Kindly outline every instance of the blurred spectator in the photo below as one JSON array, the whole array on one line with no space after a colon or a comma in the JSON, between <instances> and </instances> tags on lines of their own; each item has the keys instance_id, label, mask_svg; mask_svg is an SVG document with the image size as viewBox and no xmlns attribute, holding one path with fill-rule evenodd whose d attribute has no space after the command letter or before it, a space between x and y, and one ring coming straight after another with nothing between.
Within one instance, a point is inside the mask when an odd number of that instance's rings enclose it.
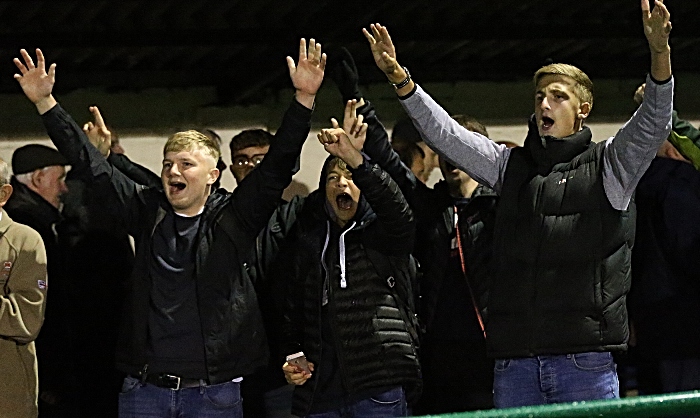
<instances>
[{"instance_id":1,"label":"blurred spectator","mask_svg":"<svg viewBox=\"0 0 700 418\"><path fill-rule=\"evenodd\" d=\"M404 118L397 122L392 130L391 140L392 146L395 150L405 150L414 155L414 160L417 156L411 149L411 143L419 147L422 152L422 171L419 171L421 164L419 163L405 164L414 171L417 179L424 183L426 183L434 169L439 167L438 155L431 149L427 145L420 136L420 134L409 118Z\"/></svg>"},{"instance_id":2,"label":"blurred spectator","mask_svg":"<svg viewBox=\"0 0 700 418\"><path fill-rule=\"evenodd\" d=\"M700 147L700 130L681 119L674 110L671 135L661 147L651 165L640 181L636 193L638 215L635 245L632 256L632 290L628 301L634 332L633 341L638 361L638 379L640 392L645 394L700 390L700 334L696 331L700 320L700 227ZM634 95L639 104L643 98L644 85Z\"/></svg>"},{"instance_id":3,"label":"blurred spectator","mask_svg":"<svg viewBox=\"0 0 700 418\"><path fill-rule=\"evenodd\" d=\"M36 341L39 370L39 409L42 416L51 417L72 416L76 392L74 356L74 331L71 321L74 310L74 277L65 264L67 244L63 228L63 219L60 209L62 207L61 198L68 190L65 182L67 161L57 150L38 144L31 144L16 149L12 157L12 169L14 173L11 182L14 191L5 205L5 210L15 221L29 226L39 232L46 248L48 275L48 279L51 284L51 301L47 305L45 320L42 331Z\"/></svg>"},{"instance_id":4,"label":"blurred spectator","mask_svg":"<svg viewBox=\"0 0 700 418\"><path fill-rule=\"evenodd\" d=\"M37 362L34 342L42 325L46 305L47 277L46 253L41 237L38 232L24 225L14 222L4 210L0 209L0 260L2 267L0 274L0 405L2 405L2 415L20 418L32 418L37 416L38 383ZM6 204L12 193L8 164L0 158L0 208Z\"/></svg>"}]
</instances>

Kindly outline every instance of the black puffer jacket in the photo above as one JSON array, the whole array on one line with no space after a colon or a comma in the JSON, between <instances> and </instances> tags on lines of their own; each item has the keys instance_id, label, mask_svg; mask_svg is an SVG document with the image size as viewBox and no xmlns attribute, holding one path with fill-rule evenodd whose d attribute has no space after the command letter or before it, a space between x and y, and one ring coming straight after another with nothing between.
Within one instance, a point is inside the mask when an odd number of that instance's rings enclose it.
<instances>
[{"instance_id":1,"label":"black puffer jacket","mask_svg":"<svg viewBox=\"0 0 700 418\"><path fill-rule=\"evenodd\" d=\"M231 194L221 189L210 195L205 205L196 246L195 269L198 305L204 342L208 378L212 384L226 381L250 373L267 360L267 345L254 287L244 270L244 261L251 252L257 235L266 224L280 200L283 189L290 183L293 169L309 131L311 111L294 101L287 111L264 162ZM121 207L122 220L136 242L136 264L130 279L117 353L117 365L121 371L131 374L139 373L146 366L148 336L147 321L151 288L151 279L147 269L151 254L152 234L157 225L172 208L161 190L138 185L113 168L88 141L81 129L63 109L57 105L41 117L53 142L73 166L89 167L95 181L112 189Z\"/></svg>"},{"instance_id":2,"label":"black puffer jacket","mask_svg":"<svg viewBox=\"0 0 700 418\"><path fill-rule=\"evenodd\" d=\"M373 389L404 385L409 399L419 394L420 374L416 349L415 332L408 317L412 312L407 308L410 292L409 254L413 245L414 227L412 213L397 186L385 171L366 162L352 172L354 182L360 188L364 201L354 219L341 231L331 221L326 208L325 186L305 198L296 220L295 251L285 306L284 340L289 354L302 350L310 361L318 365L322 355L322 339L331 338L339 362L342 385L347 396L369 392ZM306 415L314 402L324 400L314 399L319 369L304 385L296 387L293 413ZM329 283L329 302L326 308L332 335L322 336L322 298L324 279ZM344 263L346 270L346 284L341 284L339 266ZM325 184L325 166L320 184ZM391 273L386 274L387 266L391 266ZM339 256L344 249L345 257Z\"/></svg>"},{"instance_id":3,"label":"black puffer jacket","mask_svg":"<svg viewBox=\"0 0 700 418\"><path fill-rule=\"evenodd\" d=\"M494 234L495 273L489 289L487 329L489 352L493 357L505 358L601 351L624 350L628 339L626 296L630 288L630 263L635 227L636 210L633 199L627 210L616 210L610 203L603 184L603 158L604 142L593 145L588 127L566 138L540 137L533 116L524 148L513 149L508 162L501 192Z\"/></svg>"}]
</instances>

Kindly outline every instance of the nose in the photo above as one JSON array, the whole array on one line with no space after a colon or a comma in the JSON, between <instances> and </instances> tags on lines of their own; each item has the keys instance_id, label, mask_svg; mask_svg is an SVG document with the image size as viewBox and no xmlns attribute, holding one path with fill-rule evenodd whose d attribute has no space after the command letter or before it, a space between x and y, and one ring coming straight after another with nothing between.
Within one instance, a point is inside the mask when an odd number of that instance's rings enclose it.
<instances>
[{"instance_id":1,"label":"nose","mask_svg":"<svg viewBox=\"0 0 700 418\"><path fill-rule=\"evenodd\" d=\"M177 176L180 174L178 165L176 164L172 164L168 171L168 175L173 176Z\"/></svg>"},{"instance_id":2,"label":"nose","mask_svg":"<svg viewBox=\"0 0 700 418\"><path fill-rule=\"evenodd\" d=\"M347 186L348 184L347 180L344 176L340 176L337 183L339 187L343 187L343 188Z\"/></svg>"},{"instance_id":3,"label":"nose","mask_svg":"<svg viewBox=\"0 0 700 418\"><path fill-rule=\"evenodd\" d=\"M68 193L69 189L65 181L61 181L60 185L60 189L59 189L61 194L63 194Z\"/></svg>"},{"instance_id":4,"label":"nose","mask_svg":"<svg viewBox=\"0 0 700 418\"><path fill-rule=\"evenodd\" d=\"M543 110L549 110L550 108L547 97L545 95L542 100L540 106L542 111Z\"/></svg>"}]
</instances>

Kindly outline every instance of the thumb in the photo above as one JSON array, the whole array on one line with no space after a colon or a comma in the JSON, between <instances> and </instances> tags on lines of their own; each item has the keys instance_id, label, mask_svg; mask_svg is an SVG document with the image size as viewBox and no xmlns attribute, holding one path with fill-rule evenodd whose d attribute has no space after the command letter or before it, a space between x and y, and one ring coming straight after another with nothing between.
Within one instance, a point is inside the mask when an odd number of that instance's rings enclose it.
<instances>
[{"instance_id":1,"label":"thumb","mask_svg":"<svg viewBox=\"0 0 700 418\"><path fill-rule=\"evenodd\" d=\"M338 122L335 118L331 118L331 123L333 128L338 128L340 127Z\"/></svg>"},{"instance_id":2,"label":"thumb","mask_svg":"<svg viewBox=\"0 0 700 418\"><path fill-rule=\"evenodd\" d=\"M296 66L294 60L289 56L287 56L286 59L289 71L290 76L293 76L296 71Z\"/></svg>"}]
</instances>

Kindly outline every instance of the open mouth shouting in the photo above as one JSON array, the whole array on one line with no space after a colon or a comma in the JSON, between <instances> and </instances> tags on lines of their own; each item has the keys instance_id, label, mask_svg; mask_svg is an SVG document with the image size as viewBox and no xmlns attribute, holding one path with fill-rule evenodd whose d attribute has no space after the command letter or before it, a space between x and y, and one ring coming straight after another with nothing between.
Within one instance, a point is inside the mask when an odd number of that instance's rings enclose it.
<instances>
[{"instance_id":1,"label":"open mouth shouting","mask_svg":"<svg viewBox=\"0 0 700 418\"><path fill-rule=\"evenodd\" d=\"M347 193L342 193L337 196L336 197L336 206L341 210L348 211L353 209L353 202L354 204L352 197Z\"/></svg>"},{"instance_id":2,"label":"open mouth shouting","mask_svg":"<svg viewBox=\"0 0 700 418\"><path fill-rule=\"evenodd\" d=\"M555 122L552 118L546 116L542 116L541 121L541 128L544 133L550 132Z\"/></svg>"},{"instance_id":3,"label":"open mouth shouting","mask_svg":"<svg viewBox=\"0 0 700 418\"><path fill-rule=\"evenodd\" d=\"M176 181L170 181L168 184L169 194L172 195L176 195L185 190L186 186L184 183Z\"/></svg>"}]
</instances>

